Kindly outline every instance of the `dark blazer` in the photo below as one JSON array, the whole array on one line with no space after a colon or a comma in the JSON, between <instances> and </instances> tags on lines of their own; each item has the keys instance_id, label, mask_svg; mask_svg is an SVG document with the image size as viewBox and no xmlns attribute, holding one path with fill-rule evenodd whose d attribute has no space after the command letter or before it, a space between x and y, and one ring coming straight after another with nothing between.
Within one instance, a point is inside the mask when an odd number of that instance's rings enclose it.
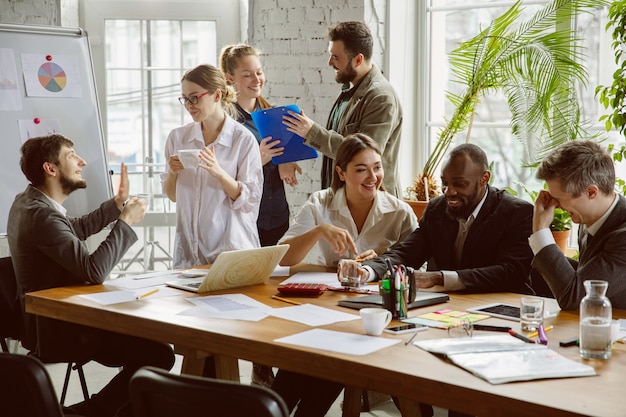
<instances>
[{"instance_id":1,"label":"dark blazer","mask_svg":"<svg viewBox=\"0 0 626 417\"><path fill-rule=\"evenodd\" d=\"M28 186L24 192L16 196L9 213L8 224L8 241L16 275L21 288L21 299L28 292L63 286L85 284L101 284L133 243L137 241L137 235L127 223L117 220L120 213L113 199L105 202L96 210L80 218L66 217L56 210L46 196L34 187ZM95 329L27 314L23 343L26 348L37 351L42 359L48 361L89 358L98 344L101 332ZM105 239L94 252L90 253L84 241L88 237L100 231L112 222L116 222Z\"/></svg>"},{"instance_id":2,"label":"dark blazer","mask_svg":"<svg viewBox=\"0 0 626 417\"><path fill-rule=\"evenodd\" d=\"M460 265L455 264L454 245L458 229L458 221L448 213L445 196L436 197L429 202L420 221L419 227L395 248L365 264L372 267L378 280L382 277L386 270L384 258L388 257L395 264L402 264L418 269L428 260L428 270L447 270L456 271L468 292L499 292L506 291L527 293L531 291L529 275L533 254L528 244L528 238L532 231L532 219L533 207L530 203L512 196L504 191L488 186L488 195L477 217L471 226L464 245Z\"/></svg>"},{"instance_id":3,"label":"dark blazer","mask_svg":"<svg viewBox=\"0 0 626 417\"><path fill-rule=\"evenodd\" d=\"M556 245L548 245L535 255L532 265L540 274L547 283L562 309L578 309L581 300L586 294L583 283L587 279L605 280L609 282L607 294L614 308L626 309L626 198L620 195L618 203L609 217L587 245L585 251L580 254L578 262L565 257Z\"/></svg>"}]
</instances>

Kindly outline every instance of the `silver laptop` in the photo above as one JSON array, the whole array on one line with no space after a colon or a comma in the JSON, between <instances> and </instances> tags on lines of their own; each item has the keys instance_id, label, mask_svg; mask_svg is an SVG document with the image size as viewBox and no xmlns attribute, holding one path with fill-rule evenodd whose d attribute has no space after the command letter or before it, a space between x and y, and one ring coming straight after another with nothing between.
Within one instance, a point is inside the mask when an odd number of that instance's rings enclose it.
<instances>
[{"instance_id":1,"label":"silver laptop","mask_svg":"<svg viewBox=\"0 0 626 417\"><path fill-rule=\"evenodd\" d=\"M194 292L205 292L265 283L289 248L288 243L279 245L240 250L225 251L219 254L204 277L180 279L166 282L167 286Z\"/></svg>"}]
</instances>

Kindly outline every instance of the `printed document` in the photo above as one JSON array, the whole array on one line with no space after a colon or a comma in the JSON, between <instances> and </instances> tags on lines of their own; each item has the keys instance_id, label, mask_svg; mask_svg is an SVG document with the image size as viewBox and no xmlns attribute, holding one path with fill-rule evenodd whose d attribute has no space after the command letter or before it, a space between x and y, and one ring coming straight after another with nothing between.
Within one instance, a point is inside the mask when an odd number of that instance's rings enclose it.
<instances>
[{"instance_id":1,"label":"printed document","mask_svg":"<svg viewBox=\"0 0 626 417\"><path fill-rule=\"evenodd\" d=\"M577 361L568 359L544 345L524 342L507 334L506 335L435 339L413 342L416 346L429 352L443 356L458 366L493 384L540 379L589 376L597 375L594 368Z\"/></svg>"}]
</instances>

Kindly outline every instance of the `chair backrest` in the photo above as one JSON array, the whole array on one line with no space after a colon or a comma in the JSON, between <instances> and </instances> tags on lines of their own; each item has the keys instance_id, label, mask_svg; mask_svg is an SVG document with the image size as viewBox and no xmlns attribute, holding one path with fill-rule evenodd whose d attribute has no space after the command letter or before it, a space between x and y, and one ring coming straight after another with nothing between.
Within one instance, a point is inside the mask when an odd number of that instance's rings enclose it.
<instances>
[{"instance_id":1,"label":"chair backrest","mask_svg":"<svg viewBox=\"0 0 626 417\"><path fill-rule=\"evenodd\" d=\"M143 367L135 373L130 382L130 397L135 417L161 417L179 415L183 416L276 417L289 417L289 412L283 400L275 392L263 387L247 385L229 381L185 375L171 374L164 370L152 367Z\"/></svg>"},{"instance_id":2,"label":"chair backrest","mask_svg":"<svg viewBox=\"0 0 626 417\"><path fill-rule=\"evenodd\" d=\"M13 339L19 340L23 321L23 315L20 303L16 278L13 268L12 262L10 257L0 258L0 338L4 338L9 337Z\"/></svg>"},{"instance_id":3,"label":"chair backrest","mask_svg":"<svg viewBox=\"0 0 626 417\"><path fill-rule=\"evenodd\" d=\"M0 400L2 415L18 417L42 416L49 417L64 417L48 373L43 364L37 359L24 355L5 353L0 353L0 367L3 379L5 382L0 390Z\"/></svg>"}]
</instances>

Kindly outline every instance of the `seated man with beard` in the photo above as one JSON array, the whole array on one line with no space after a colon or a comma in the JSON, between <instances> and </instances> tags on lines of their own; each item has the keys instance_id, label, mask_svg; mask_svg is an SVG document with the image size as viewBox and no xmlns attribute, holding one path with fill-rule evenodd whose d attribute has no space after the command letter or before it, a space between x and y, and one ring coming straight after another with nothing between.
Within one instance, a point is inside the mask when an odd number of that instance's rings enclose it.
<instances>
[{"instance_id":1,"label":"seated man with beard","mask_svg":"<svg viewBox=\"0 0 626 417\"><path fill-rule=\"evenodd\" d=\"M131 226L144 218L145 201L129 196L129 181L126 167L122 164L120 184L117 195L89 213L79 218L68 216L62 204L73 191L88 186L81 173L87 164L75 151L71 140L59 133L26 140L22 147L20 164L22 171L30 183L24 192L17 195L10 210L8 221L8 241L22 302L27 292L72 285L101 284L137 238ZM171 347L167 344L84 326L41 316L26 314L24 334L22 344L45 362L85 362L94 360L106 366L123 368L103 389L88 400L71 407L67 413L89 417L133 416L129 401L128 382L135 371L143 366L150 365L170 370L174 363L174 355ZM91 254L85 242L88 237L101 231L111 223L111 229L102 243Z\"/></svg>"}]
</instances>

